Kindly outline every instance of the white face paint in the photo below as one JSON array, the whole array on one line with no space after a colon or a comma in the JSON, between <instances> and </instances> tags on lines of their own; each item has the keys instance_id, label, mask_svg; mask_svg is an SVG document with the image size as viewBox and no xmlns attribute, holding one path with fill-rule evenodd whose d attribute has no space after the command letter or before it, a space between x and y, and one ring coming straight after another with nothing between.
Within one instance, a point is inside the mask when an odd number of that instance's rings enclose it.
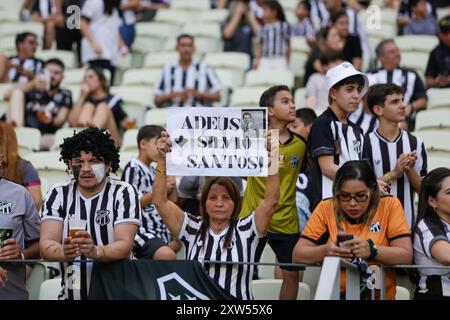
<instances>
[{"instance_id":1,"label":"white face paint","mask_svg":"<svg viewBox=\"0 0 450 320\"><path fill-rule=\"evenodd\" d=\"M100 183L104 178L106 174L105 171L105 165L104 163L101 163L97 164L92 164L91 167L93 172L94 172L97 182Z\"/></svg>"}]
</instances>

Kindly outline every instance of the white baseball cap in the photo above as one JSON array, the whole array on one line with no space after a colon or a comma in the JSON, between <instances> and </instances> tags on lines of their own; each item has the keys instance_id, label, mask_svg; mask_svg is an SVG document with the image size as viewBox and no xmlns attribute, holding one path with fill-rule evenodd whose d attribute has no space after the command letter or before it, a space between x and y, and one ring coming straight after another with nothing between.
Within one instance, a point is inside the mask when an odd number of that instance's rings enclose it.
<instances>
[{"instance_id":1,"label":"white baseball cap","mask_svg":"<svg viewBox=\"0 0 450 320\"><path fill-rule=\"evenodd\" d=\"M328 70L326 74L326 80L328 91L335 85L341 81L345 79L353 76L358 75L362 76L364 80L364 86L361 92L362 97L367 91L369 84L368 77L364 74L354 68L352 64L346 61Z\"/></svg>"}]
</instances>

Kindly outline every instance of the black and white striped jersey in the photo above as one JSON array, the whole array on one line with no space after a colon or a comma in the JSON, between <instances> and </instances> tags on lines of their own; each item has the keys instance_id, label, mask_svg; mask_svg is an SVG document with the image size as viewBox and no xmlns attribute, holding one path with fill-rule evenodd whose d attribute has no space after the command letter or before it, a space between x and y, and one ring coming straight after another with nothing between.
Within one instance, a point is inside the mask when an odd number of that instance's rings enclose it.
<instances>
[{"instance_id":1,"label":"black and white striped jersey","mask_svg":"<svg viewBox=\"0 0 450 320\"><path fill-rule=\"evenodd\" d=\"M311 203L312 211L321 200L332 196L332 187L333 181L322 173L318 160L319 156L329 155L333 156L334 164L339 167L349 160L359 160L363 159L363 151L364 137L361 129L350 121L346 124L340 122L330 107L314 121L309 137L309 149L313 160L312 163L311 182L310 180L312 198Z\"/></svg>"},{"instance_id":2,"label":"black and white striped jersey","mask_svg":"<svg viewBox=\"0 0 450 320\"><path fill-rule=\"evenodd\" d=\"M202 263L204 260L244 262L255 262L257 253L257 248L261 237L256 228L255 217L253 213L244 218L240 218L235 227L232 238L231 248L225 250L223 246L229 226L217 234L209 227L204 241L202 241L200 231L203 221L201 217L196 216L186 213L183 222L178 238L186 245L186 260L196 260ZM246 264L242 265L204 263L204 267L207 273L223 288L236 298L246 300L253 299L251 291L251 283L253 275L254 266Z\"/></svg>"},{"instance_id":3,"label":"black and white striped jersey","mask_svg":"<svg viewBox=\"0 0 450 320\"><path fill-rule=\"evenodd\" d=\"M328 24L330 17L330 15L328 9L327 9L323 0L310 0L311 8L310 14L313 25L316 30L319 30L326 27Z\"/></svg>"},{"instance_id":4,"label":"black and white striped jersey","mask_svg":"<svg viewBox=\"0 0 450 320\"><path fill-rule=\"evenodd\" d=\"M351 113L349 116L349 120L355 124L356 125L360 127L364 134L365 135L372 132L379 127L379 121L377 117L373 114L371 113L365 112L364 108L362 104L360 104L355 112Z\"/></svg>"},{"instance_id":5,"label":"black and white striped jersey","mask_svg":"<svg viewBox=\"0 0 450 320\"><path fill-rule=\"evenodd\" d=\"M413 247L414 251L414 263L418 265L437 266L444 266L434 258L431 253L432 246L438 241L443 241L450 242L450 224L442 219L437 220L428 216L427 216L419 222L415 231ZM449 298L450 296L450 273L449 269L423 268L418 270L420 276L416 285L416 292L429 295L437 299L443 296Z\"/></svg>"},{"instance_id":6,"label":"black and white striped jersey","mask_svg":"<svg viewBox=\"0 0 450 320\"><path fill-rule=\"evenodd\" d=\"M174 64L166 64L154 85L154 96L167 95L173 92L180 92L187 88L192 88L201 92L214 93L220 92L221 88L220 82L213 68L206 64L201 62L193 62L185 71L178 63ZM184 104L181 100L172 104L171 106L208 106L209 104L207 100L196 98L190 98Z\"/></svg>"},{"instance_id":7,"label":"black and white striped jersey","mask_svg":"<svg viewBox=\"0 0 450 320\"><path fill-rule=\"evenodd\" d=\"M404 103L408 105L414 101L420 98L427 98L425 87L421 79L418 74L414 70L410 70L405 68L397 68L390 71L383 69L379 69L375 72L366 74L368 78L370 86L376 84L380 84L393 83L400 86L404 89Z\"/></svg>"},{"instance_id":8,"label":"black and white striped jersey","mask_svg":"<svg viewBox=\"0 0 450 320\"><path fill-rule=\"evenodd\" d=\"M142 225L139 229L135 239L135 246L142 247L144 246L146 242L152 238L156 237L167 243L171 242L171 236L156 208L153 203L152 203L142 209ZM155 172L153 167L147 166L138 159L134 158L125 166L121 179L134 186L138 194L139 200L146 192L152 192L155 179Z\"/></svg>"},{"instance_id":9,"label":"black and white striped jersey","mask_svg":"<svg viewBox=\"0 0 450 320\"><path fill-rule=\"evenodd\" d=\"M259 33L257 42L262 45L262 57L266 58L279 57L284 57L286 53L286 42L290 40L290 28L288 22L281 22L279 21L274 23L268 24L264 24Z\"/></svg>"},{"instance_id":10,"label":"black and white striped jersey","mask_svg":"<svg viewBox=\"0 0 450 320\"><path fill-rule=\"evenodd\" d=\"M419 176L425 176L427 172L427 157L426 150L422 141L406 131L401 130L399 136L392 142L383 137L377 130L365 136L364 152L373 168L377 177L380 177L394 169L398 159L401 154L411 152L417 150L417 158L414 169ZM414 203L414 191L409 181L406 172L402 177L396 180L392 181L390 194L397 197L402 204L405 212L408 225L411 228L414 223L416 215L416 211Z\"/></svg>"},{"instance_id":11,"label":"black and white striped jersey","mask_svg":"<svg viewBox=\"0 0 450 320\"><path fill-rule=\"evenodd\" d=\"M70 220L87 220L87 229L96 245L107 245L115 241L114 234L114 227L119 224L132 224L141 225L141 209L136 191L130 184L116 179L107 178L104 188L98 193L88 198L84 197L78 190L76 181L73 179L53 185L47 194L43 205L42 216L42 221L51 220L60 221L63 225L62 239L68 237ZM66 262L61 263L62 289L58 299L81 300L87 299L92 263L83 263ZM83 255L77 260L87 260Z\"/></svg>"},{"instance_id":12,"label":"black and white striped jersey","mask_svg":"<svg viewBox=\"0 0 450 320\"><path fill-rule=\"evenodd\" d=\"M22 62L17 55L9 57L10 64L16 65L20 65L24 69L31 72L35 75L39 73L44 69L44 63L41 59L33 58L26 59ZM25 84L31 81L29 78L19 73L15 67L11 67L8 72L9 79L12 83Z\"/></svg>"}]
</instances>

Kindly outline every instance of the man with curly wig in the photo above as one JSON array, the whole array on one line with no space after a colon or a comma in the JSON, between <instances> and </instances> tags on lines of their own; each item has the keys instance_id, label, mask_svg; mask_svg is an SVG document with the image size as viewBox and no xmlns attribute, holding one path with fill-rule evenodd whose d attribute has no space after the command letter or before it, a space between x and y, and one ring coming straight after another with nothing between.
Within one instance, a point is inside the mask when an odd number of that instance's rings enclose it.
<instances>
[{"instance_id":1,"label":"man with curly wig","mask_svg":"<svg viewBox=\"0 0 450 320\"><path fill-rule=\"evenodd\" d=\"M105 129L93 128L88 128L65 139L61 146L61 158L66 164L73 175L73 179L53 185L48 193L43 206L42 216L40 249L42 257L47 260L61 262L62 290L58 299L79 300L87 299L92 264L83 260L93 260L107 262L130 258L136 233L141 223L141 210L137 193L131 185L122 181L109 178L109 172L116 172L119 167L119 153L110 134ZM69 231L71 225L80 224L80 219L85 228L71 235Z\"/></svg>"}]
</instances>

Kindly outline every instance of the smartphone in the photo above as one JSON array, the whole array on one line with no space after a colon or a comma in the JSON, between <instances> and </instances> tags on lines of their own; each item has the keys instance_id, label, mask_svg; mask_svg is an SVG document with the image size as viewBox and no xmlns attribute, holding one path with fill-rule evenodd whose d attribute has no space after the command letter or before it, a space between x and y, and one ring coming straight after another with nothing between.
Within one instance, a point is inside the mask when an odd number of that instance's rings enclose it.
<instances>
[{"instance_id":1,"label":"smartphone","mask_svg":"<svg viewBox=\"0 0 450 320\"><path fill-rule=\"evenodd\" d=\"M353 239L353 235L352 234L348 234L340 233L342 234L338 234L337 239L337 246L340 247L341 247L341 244L346 241Z\"/></svg>"},{"instance_id":2,"label":"smartphone","mask_svg":"<svg viewBox=\"0 0 450 320\"><path fill-rule=\"evenodd\" d=\"M3 242L8 239L11 238L12 238L13 229L9 228L0 228L0 248L4 247L3 246Z\"/></svg>"}]
</instances>

